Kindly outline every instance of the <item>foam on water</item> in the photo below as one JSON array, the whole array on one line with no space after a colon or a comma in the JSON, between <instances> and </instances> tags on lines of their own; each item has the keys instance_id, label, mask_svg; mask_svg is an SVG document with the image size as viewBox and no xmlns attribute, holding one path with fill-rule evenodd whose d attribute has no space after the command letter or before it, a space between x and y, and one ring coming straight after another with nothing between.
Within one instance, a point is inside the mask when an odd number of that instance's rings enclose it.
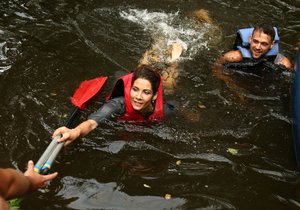
<instances>
[{"instance_id":1,"label":"foam on water","mask_svg":"<svg viewBox=\"0 0 300 210\"><path fill-rule=\"evenodd\" d=\"M145 31L148 31L151 35L154 41L158 39L165 39L167 43L178 42L183 43L183 47L186 48L186 52L183 56L183 59L192 59L199 51L204 50L209 50L209 44L206 35L211 32L211 25L204 23L200 24L200 22L188 17L184 17L178 12L173 13L157 12L151 12L147 10L133 9L128 9L130 10L120 12L120 16L125 19L129 21L133 22L143 27Z\"/></svg>"},{"instance_id":2,"label":"foam on water","mask_svg":"<svg viewBox=\"0 0 300 210\"><path fill-rule=\"evenodd\" d=\"M12 65L14 62L16 58L16 57L19 53L18 49L21 44L21 42L15 39L13 34L11 32L2 30L0 28L0 74L3 73L8 70L11 69Z\"/></svg>"}]
</instances>

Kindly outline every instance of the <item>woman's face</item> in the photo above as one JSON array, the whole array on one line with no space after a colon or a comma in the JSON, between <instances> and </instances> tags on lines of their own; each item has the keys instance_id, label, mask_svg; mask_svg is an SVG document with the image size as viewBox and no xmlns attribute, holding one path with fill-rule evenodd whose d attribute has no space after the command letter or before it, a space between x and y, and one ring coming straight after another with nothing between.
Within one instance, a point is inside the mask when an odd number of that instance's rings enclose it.
<instances>
[{"instance_id":1,"label":"woman's face","mask_svg":"<svg viewBox=\"0 0 300 210\"><path fill-rule=\"evenodd\" d=\"M135 80L131 88L130 95L130 101L132 106L134 110L139 111L148 108L151 103L151 101L156 99L157 95L158 94L153 95L152 87L151 83L147 80L142 78L139 78Z\"/></svg>"}]
</instances>

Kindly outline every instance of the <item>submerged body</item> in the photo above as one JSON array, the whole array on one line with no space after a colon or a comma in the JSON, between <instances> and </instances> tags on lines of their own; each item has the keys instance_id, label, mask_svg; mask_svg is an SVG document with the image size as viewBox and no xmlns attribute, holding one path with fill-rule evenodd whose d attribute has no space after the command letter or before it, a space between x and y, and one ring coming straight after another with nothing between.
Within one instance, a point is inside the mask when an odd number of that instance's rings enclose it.
<instances>
[{"instance_id":1,"label":"submerged body","mask_svg":"<svg viewBox=\"0 0 300 210\"><path fill-rule=\"evenodd\" d=\"M170 94L174 92L180 72L179 64L182 58L182 54L188 54L194 46L189 46L189 43L183 41L185 37L173 39L167 35L163 33L154 33L153 38L153 43L150 49L145 52L139 62L139 66L142 65L148 65L158 70L163 79L164 91L166 94ZM201 9L192 12L187 15L187 19L189 20L189 24L194 26L194 31L206 29L203 36L204 41L210 45L215 45L220 42L221 38L221 31L219 27L213 20L210 16L208 10ZM200 31L198 32L200 35Z\"/></svg>"}]
</instances>

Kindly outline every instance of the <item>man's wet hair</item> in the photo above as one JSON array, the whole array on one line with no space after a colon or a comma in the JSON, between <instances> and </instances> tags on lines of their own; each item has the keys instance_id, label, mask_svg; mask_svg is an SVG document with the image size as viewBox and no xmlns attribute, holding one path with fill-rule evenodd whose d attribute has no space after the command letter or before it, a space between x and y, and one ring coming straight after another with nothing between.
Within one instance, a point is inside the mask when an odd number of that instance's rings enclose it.
<instances>
[{"instance_id":1,"label":"man's wet hair","mask_svg":"<svg viewBox=\"0 0 300 210\"><path fill-rule=\"evenodd\" d=\"M269 35L271 37L271 41L273 42L275 38L275 32L274 27L269 24L265 23L261 23L257 25L254 28L252 35L253 35L255 31L259 31L264 33L265 34Z\"/></svg>"},{"instance_id":2,"label":"man's wet hair","mask_svg":"<svg viewBox=\"0 0 300 210\"><path fill-rule=\"evenodd\" d=\"M155 95L157 92L160 82L161 78L159 73L157 73L157 71L149 66L145 65L140 65L136 70L135 68L132 81L132 85L136 79L140 78L148 80L151 84L153 93Z\"/></svg>"}]
</instances>

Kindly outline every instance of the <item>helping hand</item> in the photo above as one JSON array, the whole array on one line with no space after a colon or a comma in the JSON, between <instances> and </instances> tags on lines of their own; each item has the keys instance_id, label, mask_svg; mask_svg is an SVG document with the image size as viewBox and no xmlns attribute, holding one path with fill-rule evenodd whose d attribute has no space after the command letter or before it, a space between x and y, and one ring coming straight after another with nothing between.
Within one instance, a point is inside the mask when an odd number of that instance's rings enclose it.
<instances>
[{"instance_id":1,"label":"helping hand","mask_svg":"<svg viewBox=\"0 0 300 210\"><path fill-rule=\"evenodd\" d=\"M27 169L24 175L29 181L30 182L30 186L29 191L32 192L42 187L46 186L47 182L55 178L58 174L57 172L50 174L46 175L42 175L34 171L34 165L33 161L30 160L28 163Z\"/></svg>"}]
</instances>

